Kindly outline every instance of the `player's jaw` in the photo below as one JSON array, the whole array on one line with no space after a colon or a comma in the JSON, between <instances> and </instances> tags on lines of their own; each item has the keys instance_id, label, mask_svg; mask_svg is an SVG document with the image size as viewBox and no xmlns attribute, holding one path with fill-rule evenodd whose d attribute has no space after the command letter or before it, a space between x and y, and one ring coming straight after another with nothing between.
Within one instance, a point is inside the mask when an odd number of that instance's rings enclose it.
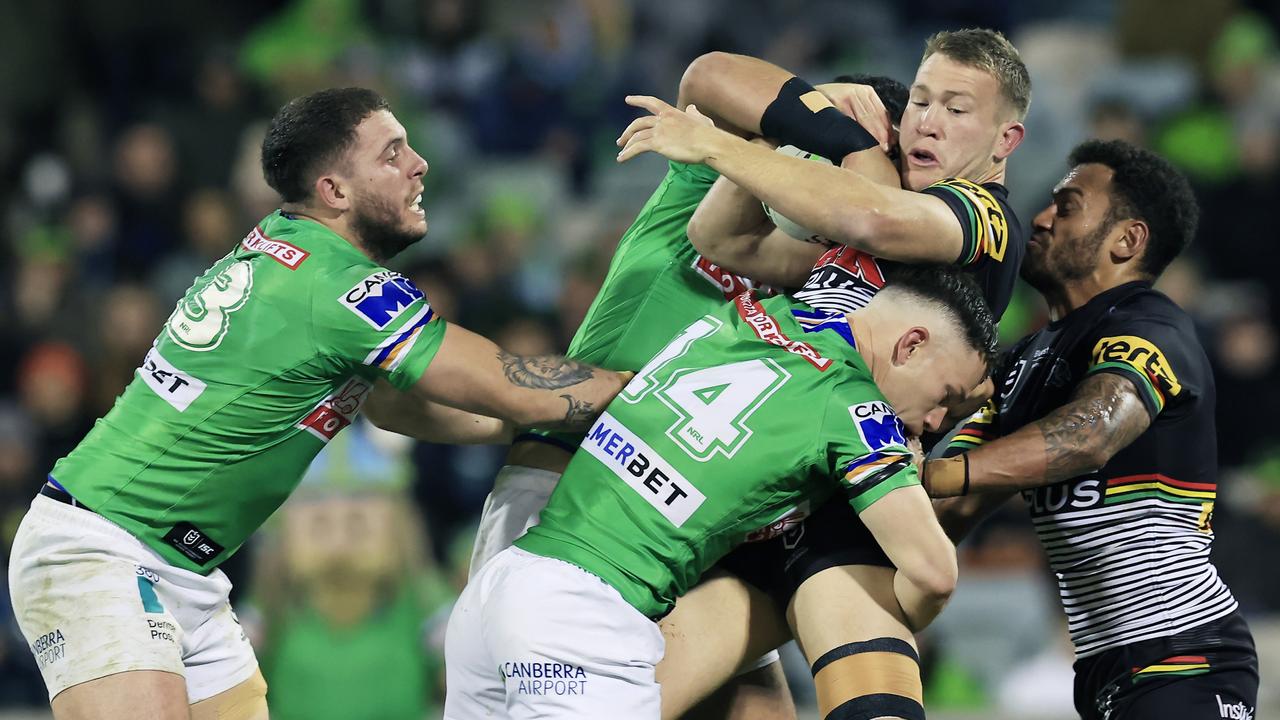
<instances>
[{"instance_id":1,"label":"player's jaw","mask_svg":"<svg viewBox=\"0 0 1280 720\"><path fill-rule=\"evenodd\" d=\"M388 260L425 236L428 225L421 203L422 190L419 185L414 194L408 197L400 196L393 200L382 199L372 194L358 197L358 202L354 204L352 225L365 249L379 262Z\"/></svg>"}]
</instances>

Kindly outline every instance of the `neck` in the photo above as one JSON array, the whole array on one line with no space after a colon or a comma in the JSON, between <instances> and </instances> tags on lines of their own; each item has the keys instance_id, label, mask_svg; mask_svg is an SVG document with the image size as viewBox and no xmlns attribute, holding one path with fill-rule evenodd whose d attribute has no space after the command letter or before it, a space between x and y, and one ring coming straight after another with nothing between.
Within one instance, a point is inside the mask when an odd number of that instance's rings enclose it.
<instances>
[{"instance_id":1,"label":"neck","mask_svg":"<svg viewBox=\"0 0 1280 720\"><path fill-rule=\"evenodd\" d=\"M319 208L301 203L282 203L281 210L286 213L315 222L327 228L346 241L367 257L376 261L359 240L358 235L348 221L348 213L344 213L328 208Z\"/></svg>"},{"instance_id":2,"label":"neck","mask_svg":"<svg viewBox=\"0 0 1280 720\"><path fill-rule=\"evenodd\" d=\"M983 172L978 174L976 178L972 180L975 184L994 183L1004 184L1006 175L1006 163L1003 161L998 161L989 167Z\"/></svg>"},{"instance_id":3,"label":"neck","mask_svg":"<svg viewBox=\"0 0 1280 720\"><path fill-rule=\"evenodd\" d=\"M879 376L883 369L880 363L873 352L874 332L871 324L865 316L865 309L850 314L846 317L855 341L857 351L870 371L874 382L879 383Z\"/></svg>"},{"instance_id":4,"label":"neck","mask_svg":"<svg viewBox=\"0 0 1280 720\"><path fill-rule=\"evenodd\" d=\"M1121 275L1114 273L1095 272L1091 275L1081 279L1069 281L1056 288L1048 289L1041 292L1048 306L1050 319L1055 321L1087 303L1095 297L1118 286L1145 278L1135 277L1128 273Z\"/></svg>"}]
</instances>

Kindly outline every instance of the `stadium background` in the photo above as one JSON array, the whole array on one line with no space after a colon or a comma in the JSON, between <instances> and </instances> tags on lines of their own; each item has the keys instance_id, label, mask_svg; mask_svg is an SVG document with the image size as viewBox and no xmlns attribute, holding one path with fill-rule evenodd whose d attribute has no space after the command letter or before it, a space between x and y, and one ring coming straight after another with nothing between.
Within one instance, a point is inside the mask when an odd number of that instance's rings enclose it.
<instances>
[{"instance_id":1,"label":"stadium background","mask_svg":"<svg viewBox=\"0 0 1280 720\"><path fill-rule=\"evenodd\" d=\"M662 174L662 160L648 157L617 167L612 141L633 114L621 97L643 91L671 100L684 65L714 48L763 56L814 80L861 69L911 80L925 37L937 29L980 26L1002 29L1020 49L1035 82L1027 139L1010 163L1011 195L1025 223L1045 203L1071 145L1090 136L1127 138L1161 150L1192 175L1204 208L1200 237L1161 285L1198 319L1217 372L1222 476L1214 557L1254 627L1263 657L1263 712L1279 705L1280 634L1280 439L1272 429L1280 369L1275 318L1280 289L1271 217L1280 198L1280 7L1262 0L1082 0L1064 5L1052 0L646 0L315 0L129 4L108 0L5 1L0 10L0 544L6 553L17 522L52 462L69 450L124 387L167 313L192 279L277 205L257 166L265 120L290 97L326 86L365 85L384 92L430 166L424 197L430 236L393 263L416 280L442 314L522 354L563 350L594 295L617 240ZM436 718L441 695L443 624L463 578L473 525L503 449L418 445L358 425L335 441L311 470L297 495L227 568L237 583L235 600L271 683L274 719ZM1070 646L1039 547L1016 504L962 550L962 584L951 606L925 637L930 717L1070 718ZM12 619L6 592L0 594L0 717L47 718L43 685ZM1043 308L1024 287L1001 328L1008 340L1043 321ZM796 698L811 703L800 660Z\"/></svg>"}]
</instances>

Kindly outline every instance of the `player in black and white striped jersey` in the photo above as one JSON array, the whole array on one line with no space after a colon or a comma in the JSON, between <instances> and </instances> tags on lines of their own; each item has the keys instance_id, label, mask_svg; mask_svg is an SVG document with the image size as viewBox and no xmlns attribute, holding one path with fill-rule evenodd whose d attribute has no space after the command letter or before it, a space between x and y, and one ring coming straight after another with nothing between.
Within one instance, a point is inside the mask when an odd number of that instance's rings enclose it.
<instances>
[{"instance_id":1,"label":"player in black and white striped jersey","mask_svg":"<svg viewBox=\"0 0 1280 720\"><path fill-rule=\"evenodd\" d=\"M1054 191L1054 203L1036 216L1022 275L1048 301L1052 322L1011 348L996 376L996 395L953 439L948 458L927 462L923 480L934 497L966 496L938 502L940 519L955 540L978 518L1019 490L1026 501L1057 580L1076 653L1075 705L1085 720L1218 719L1230 707L1251 718L1259 681L1253 641L1235 600L1209 559L1217 484L1215 392L1212 372L1189 315L1150 285L1194 236L1198 210L1186 178L1157 155L1124 143L1091 141L1072 152L1070 172Z\"/></svg>"}]
</instances>

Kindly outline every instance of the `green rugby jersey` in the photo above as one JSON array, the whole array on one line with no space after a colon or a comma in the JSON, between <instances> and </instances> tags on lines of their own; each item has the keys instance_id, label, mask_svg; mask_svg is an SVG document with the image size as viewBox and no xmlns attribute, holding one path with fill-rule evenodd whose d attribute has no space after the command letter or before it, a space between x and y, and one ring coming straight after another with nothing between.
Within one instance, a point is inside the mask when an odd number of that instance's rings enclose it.
<instances>
[{"instance_id":1,"label":"green rugby jersey","mask_svg":"<svg viewBox=\"0 0 1280 720\"><path fill-rule=\"evenodd\" d=\"M687 226L694 212L719 175L707 166L669 162L668 172L618 244L604 282L572 340L566 355L610 370L635 370L647 362L672 335L702 315L719 310L733 297L759 286L752 280L733 274L701 257L687 238ZM577 445L582 435L552 431L549 435L572 447Z\"/></svg>"},{"instance_id":2,"label":"green rugby jersey","mask_svg":"<svg viewBox=\"0 0 1280 720\"><path fill-rule=\"evenodd\" d=\"M919 483L901 424L876 385L857 350L845 316L813 310L784 296L758 302L747 294L685 328L645 366L595 423L567 468L536 525L514 543L526 551L571 562L606 581L647 617L661 616L714 563L735 546L800 509L820 503L842 487L858 513L894 489Z\"/></svg>"},{"instance_id":3,"label":"green rugby jersey","mask_svg":"<svg viewBox=\"0 0 1280 720\"><path fill-rule=\"evenodd\" d=\"M733 274L699 256L687 238L687 225L699 204L719 175L707 166L669 162L669 171L620 241L603 284L570 345L568 353L573 358L614 370L634 370L647 362L671 336L702 315L719 310L730 299L757 286L751 281Z\"/></svg>"},{"instance_id":4,"label":"green rugby jersey","mask_svg":"<svg viewBox=\"0 0 1280 720\"><path fill-rule=\"evenodd\" d=\"M340 236L317 223L278 212L264 219L235 249L198 278L178 304L127 389L79 445L52 468L51 477L85 505L129 531L176 566L206 574L238 548L292 492L311 460L335 434L352 422L377 377L385 378L402 390L415 384L443 341L445 325L411 281L374 263Z\"/></svg>"}]
</instances>

